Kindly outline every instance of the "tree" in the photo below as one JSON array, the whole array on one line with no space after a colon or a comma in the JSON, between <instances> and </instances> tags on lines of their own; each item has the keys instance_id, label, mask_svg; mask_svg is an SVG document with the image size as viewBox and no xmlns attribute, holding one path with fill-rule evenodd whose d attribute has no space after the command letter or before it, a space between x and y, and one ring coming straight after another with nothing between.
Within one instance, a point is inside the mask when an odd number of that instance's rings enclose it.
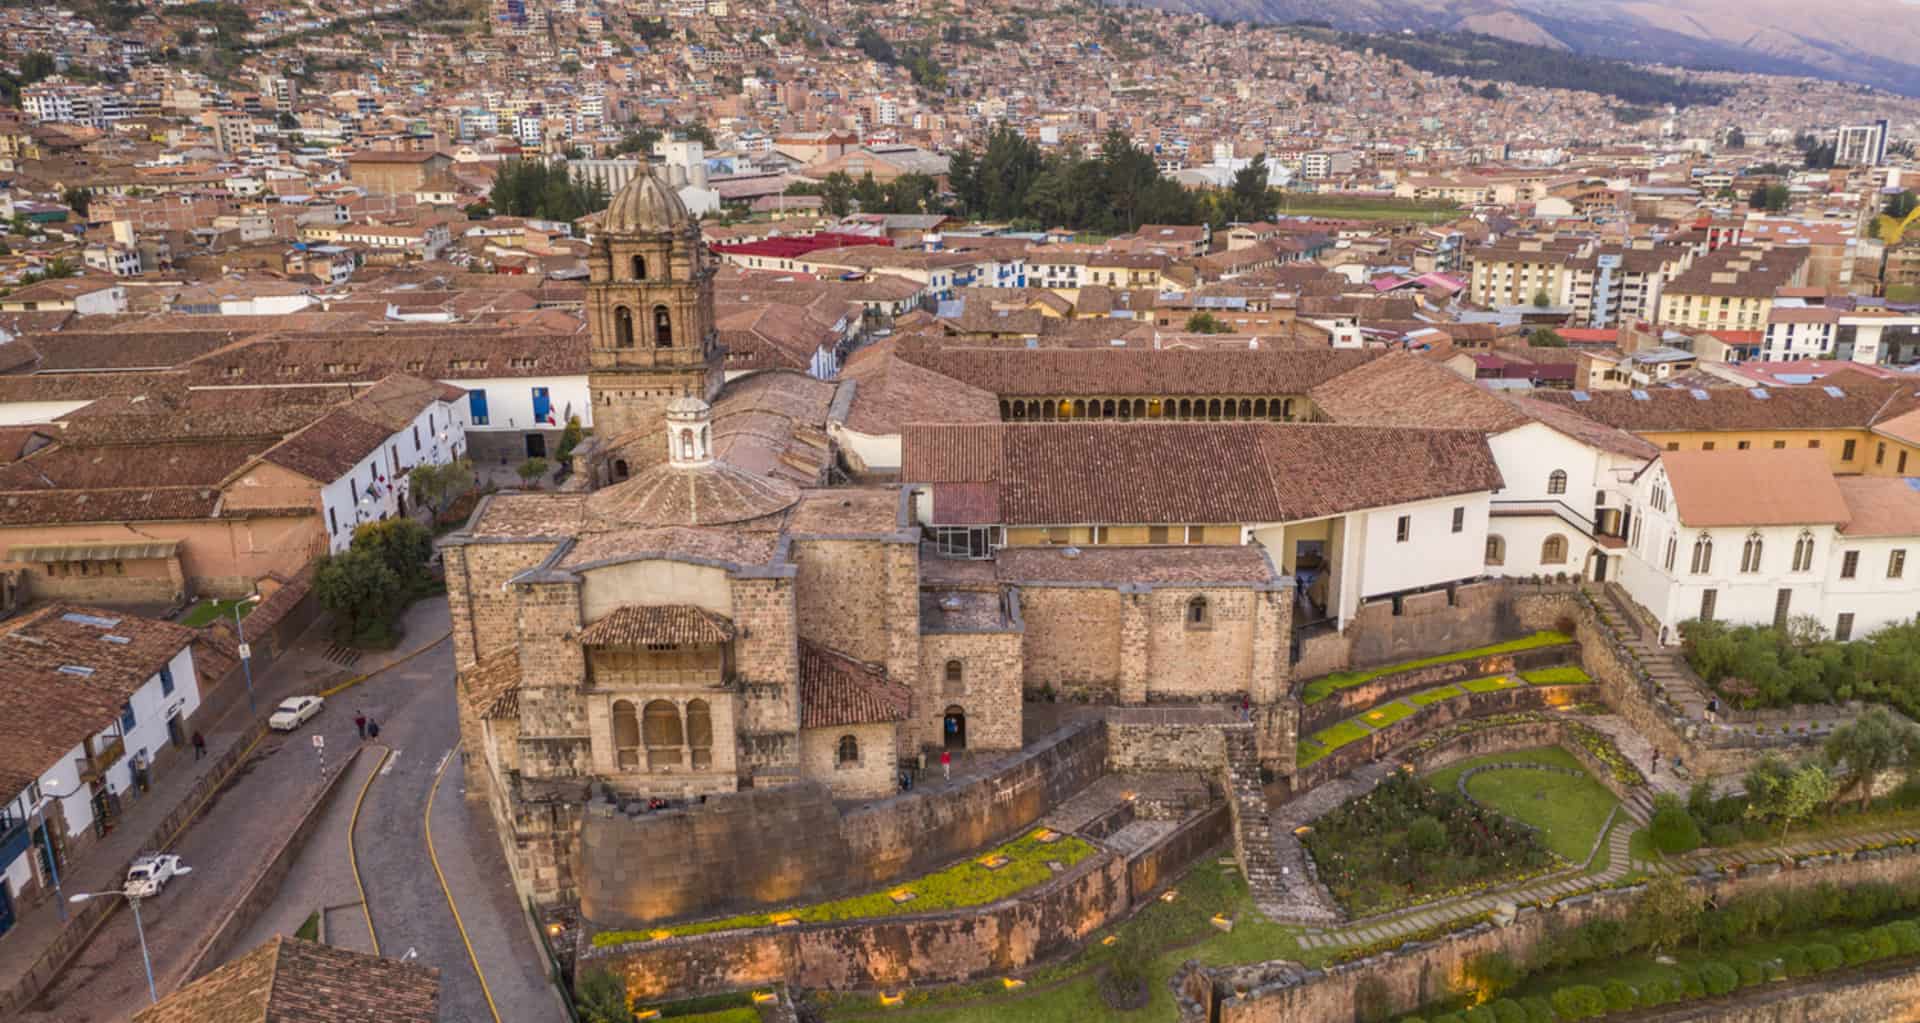
<instances>
[{"instance_id":1,"label":"tree","mask_svg":"<svg viewBox=\"0 0 1920 1023\"><path fill-rule=\"evenodd\" d=\"M1480 98L1488 100L1499 100L1502 96L1501 90L1490 81L1478 90L1478 94Z\"/></svg>"},{"instance_id":2,"label":"tree","mask_svg":"<svg viewBox=\"0 0 1920 1023\"><path fill-rule=\"evenodd\" d=\"M611 151L615 156L633 153L650 154L655 143L661 138L662 134L658 128L650 127L643 127L626 133Z\"/></svg>"},{"instance_id":3,"label":"tree","mask_svg":"<svg viewBox=\"0 0 1920 1023\"><path fill-rule=\"evenodd\" d=\"M30 85L54 74L57 68L56 62L52 56L42 51L34 51L28 53L21 59L19 81L21 85Z\"/></svg>"},{"instance_id":4,"label":"tree","mask_svg":"<svg viewBox=\"0 0 1920 1023\"><path fill-rule=\"evenodd\" d=\"M827 213L837 217L844 216L851 212L854 187L852 180L844 171L835 171L828 174L821 184L820 191Z\"/></svg>"},{"instance_id":5,"label":"tree","mask_svg":"<svg viewBox=\"0 0 1920 1023\"><path fill-rule=\"evenodd\" d=\"M1897 221L1901 220L1908 216L1920 202L1920 198L1913 190L1909 189L1889 197L1886 202L1883 211L1885 215Z\"/></svg>"},{"instance_id":6,"label":"tree","mask_svg":"<svg viewBox=\"0 0 1920 1023\"><path fill-rule=\"evenodd\" d=\"M425 576L427 562L432 553L432 539L428 530L414 519L397 517L362 524L354 530L350 550L366 550L377 557L403 586L415 583Z\"/></svg>"},{"instance_id":7,"label":"tree","mask_svg":"<svg viewBox=\"0 0 1920 1023\"><path fill-rule=\"evenodd\" d=\"M1560 348L1567 348L1567 343L1560 334L1551 328L1542 326L1529 333L1529 345L1533 347Z\"/></svg>"},{"instance_id":8,"label":"tree","mask_svg":"<svg viewBox=\"0 0 1920 1023\"><path fill-rule=\"evenodd\" d=\"M1655 800L1655 811L1651 819L1648 830L1651 839L1661 852L1671 854L1690 852L1701 844L1702 838L1697 824L1676 795L1663 793Z\"/></svg>"},{"instance_id":9,"label":"tree","mask_svg":"<svg viewBox=\"0 0 1920 1023\"><path fill-rule=\"evenodd\" d=\"M415 501L426 505L437 519L450 503L474 485L475 474L470 461L464 459L440 464L423 464L412 469L408 475L409 491Z\"/></svg>"},{"instance_id":10,"label":"tree","mask_svg":"<svg viewBox=\"0 0 1920 1023\"><path fill-rule=\"evenodd\" d=\"M1549 308L1552 304L1551 298L1545 289L1537 289L1532 298L1532 303L1535 308Z\"/></svg>"},{"instance_id":11,"label":"tree","mask_svg":"<svg viewBox=\"0 0 1920 1023\"><path fill-rule=\"evenodd\" d=\"M1262 221L1271 216L1277 204L1269 183L1269 178L1265 155L1261 154L1236 173L1231 184L1227 213L1229 219L1244 222Z\"/></svg>"},{"instance_id":12,"label":"tree","mask_svg":"<svg viewBox=\"0 0 1920 1023\"><path fill-rule=\"evenodd\" d=\"M1751 207L1757 210L1778 211L1786 209L1790 203L1791 193L1786 185L1776 183L1754 187L1748 198L1748 202Z\"/></svg>"},{"instance_id":13,"label":"tree","mask_svg":"<svg viewBox=\"0 0 1920 1023\"><path fill-rule=\"evenodd\" d=\"M1725 142L1726 148L1737 149L1746 148L1746 139L1743 131L1737 127L1731 127L1726 130Z\"/></svg>"},{"instance_id":14,"label":"tree","mask_svg":"<svg viewBox=\"0 0 1920 1023\"><path fill-rule=\"evenodd\" d=\"M368 549L351 547L345 551L323 558L316 570L313 585L319 604L346 623L351 635L357 637L370 634L376 625L385 622L395 607L402 591L402 583L377 553Z\"/></svg>"},{"instance_id":15,"label":"tree","mask_svg":"<svg viewBox=\"0 0 1920 1023\"><path fill-rule=\"evenodd\" d=\"M582 978L575 991L575 1003L583 1023L634 1023L636 1017L631 1007L624 982L609 970L598 969Z\"/></svg>"},{"instance_id":16,"label":"tree","mask_svg":"<svg viewBox=\"0 0 1920 1023\"><path fill-rule=\"evenodd\" d=\"M563 465L567 463L572 453L582 440L584 436L584 431L578 416L569 417L561 436L556 456L557 460Z\"/></svg>"},{"instance_id":17,"label":"tree","mask_svg":"<svg viewBox=\"0 0 1920 1023\"><path fill-rule=\"evenodd\" d=\"M1826 763L1838 767L1843 765L1849 774L1848 787L1858 787L1863 811L1870 802L1873 778L1880 772L1907 761L1917 742L1914 730L1903 724L1897 724L1884 708L1874 707L1850 724L1835 731L1828 739L1824 748Z\"/></svg>"},{"instance_id":18,"label":"tree","mask_svg":"<svg viewBox=\"0 0 1920 1023\"><path fill-rule=\"evenodd\" d=\"M1696 932L1704 905L1704 894L1677 875L1666 874L1649 881L1629 912L1627 925L1633 941L1656 952L1673 948Z\"/></svg>"},{"instance_id":19,"label":"tree","mask_svg":"<svg viewBox=\"0 0 1920 1023\"><path fill-rule=\"evenodd\" d=\"M1209 312L1199 311L1191 315L1186 322L1186 330L1191 333L1208 334L1222 334L1231 332L1232 327L1219 319Z\"/></svg>"},{"instance_id":20,"label":"tree","mask_svg":"<svg viewBox=\"0 0 1920 1023\"><path fill-rule=\"evenodd\" d=\"M539 479L546 474L550 467L546 458L534 457L526 460L517 467L517 473L527 485L533 485Z\"/></svg>"},{"instance_id":21,"label":"tree","mask_svg":"<svg viewBox=\"0 0 1920 1023\"><path fill-rule=\"evenodd\" d=\"M1810 817L1815 810L1832 798L1834 786L1831 776L1820 763L1808 763L1795 768L1771 754L1749 771L1745 779L1749 802L1747 816L1779 821L1783 835L1797 822Z\"/></svg>"},{"instance_id":22,"label":"tree","mask_svg":"<svg viewBox=\"0 0 1920 1023\"><path fill-rule=\"evenodd\" d=\"M62 202L83 218L87 216L90 205L94 195L91 189L82 187L70 187L62 192Z\"/></svg>"}]
</instances>

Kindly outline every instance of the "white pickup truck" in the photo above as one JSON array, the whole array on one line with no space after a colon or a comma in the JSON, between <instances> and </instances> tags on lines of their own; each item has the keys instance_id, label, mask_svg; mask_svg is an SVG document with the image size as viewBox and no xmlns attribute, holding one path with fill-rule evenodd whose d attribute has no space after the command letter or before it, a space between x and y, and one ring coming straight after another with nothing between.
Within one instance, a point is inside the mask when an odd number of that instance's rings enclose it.
<instances>
[{"instance_id":1,"label":"white pickup truck","mask_svg":"<svg viewBox=\"0 0 1920 1023\"><path fill-rule=\"evenodd\" d=\"M141 898L157 895L168 881L175 876L190 872L190 868L183 867L178 855L142 855L130 866L123 889L125 894L132 897Z\"/></svg>"}]
</instances>

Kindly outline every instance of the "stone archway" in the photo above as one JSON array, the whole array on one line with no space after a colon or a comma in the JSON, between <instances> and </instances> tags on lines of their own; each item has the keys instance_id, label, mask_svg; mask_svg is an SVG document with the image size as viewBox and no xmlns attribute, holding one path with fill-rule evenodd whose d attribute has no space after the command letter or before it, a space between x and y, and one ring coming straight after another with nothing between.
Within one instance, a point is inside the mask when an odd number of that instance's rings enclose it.
<instances>
[{"instance_id":1,"label":"stone archway","mask_svg":"<svg viewBox=\"0 0 1920 1023\"><path fill-rule=\"evenodd\" d=\"M951 705L946 708L943 723L943 747L949 750L965 750L967 745L966 716L963 708L958 705Z\"/></svg>"}]
</instances>

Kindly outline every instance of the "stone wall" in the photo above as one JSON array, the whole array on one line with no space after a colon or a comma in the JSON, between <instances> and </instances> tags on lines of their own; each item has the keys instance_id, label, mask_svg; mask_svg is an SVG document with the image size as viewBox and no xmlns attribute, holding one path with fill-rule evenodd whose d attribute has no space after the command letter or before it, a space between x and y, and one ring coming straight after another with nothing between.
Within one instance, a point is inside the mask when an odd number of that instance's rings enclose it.
<instances>
[{"instance_id":1,"label":"stone wall","mask_svg":"<svg viewBox=\"0 0 1920 1023\"><path fill-rule=\"evenodd\" d=\"M1117 589L1031 586L1019 590L1020 607L1026 624L1023 646L1023 687L1033 693L1049 685L1059 693L1085 692L1101 703L1119 700L1118 684L1121 673L1122 595Z\"/></svg>"},{"instance_id":2,"label":"stone wall","mask_svg":"<svg viewBox=\"0 0 1920 1023\"><path fill-rule=\"evenodd\" d=\"M1105 772L1108 744L1104 722L1092 721L1055 732L995 773L948 788L897 795L841 814L824 785L809 783L718 796L685 810L624 818L598 803L582 825L579 882L582 916L600 927L635 927L665 920L720 915L802 901L815 901L871 890L898 878L927 873L1017 832Z\"/></svg>"},{"instance_id":3,"label":"stone wall","mask_svg":"<svg viewBox=\"0 0 1920 1023\"><path fill-rule=\"evenodd\" d=\"M1565 644L1510 653L1496 654L1391 673L1356 686L1336 690L1324 699L1304 706L1301 713L1300 728L1310 734L1384 701L1421 690L1456 682L1496 675L1505 675L1578 661L1579 651L1573 644ZM1298 688L1304 693L1304 680Z\"/></svg>"},{"instance_id":4,"label":"stone wall","mask_svg":"<svg viewBox=\"0 0 1920 1023\"><path fill-rule=\"evenodd\" d=\"M898 789L898 769L895 743L897 730L892 723L867 724L802 730L799 735L801 769L806 777L824 782L836 799L860 799L885 797ZM846 735L854 738L857 757L849 763L839 758L840 742Z\"/></svg>"},{"instance_id":5,"label":"stone wall","mask_svg":"<svg viewBox=\"0 0 1920 1023\"><path fill-rule=\"evenodd\" d=\"M865 662L884 663L888 655L886 628L886 543L875 540L793 540L790 557L797 567L796 604L800 636Z\"/></svg>"},{"instance_id":6,"label":"stone wall","mask_svg":"<svg viewBox=\"0 0 1920 1023\"><path fill-rule=\"evenodd\" d=\"M1183 823L1163 840L1128 859L1127 866L1130 900L1133 905L1140 905L1152 898L1164 887L1181 876L1189 866L1203 855L1227 842L1232 836L1233 821L1229 806L1222 803Z\"/></svg>"},{"instance_id":7,"label":"stone wall","mask_svg":"<svg viewBox=\"0 0 1920 1023\"><path fill-rule=\"evenodd\" d=\"M1424 733L1465 718L1578 703L1593 696L1593 686L1525 686L1483 693L1472 692L1430 705L1419 712L1382 728L1365 738L1345 745L1295 772L1291 780L1291 791L1299 793L1325 783L1413 741Z\"/></svg>"},{"instance_id":8,"label":"stone wall","mask_svg":"<svg viewBox=\"0 0 1920 1023\"><path fill-rule=\"evenodd\" d=\"M624 980L630 997L653 1000L784 982L793 988L894 990L912 984L950 983L1006 974L1069 951L1093 931L1124 914L1130 905L1128 864L1104 852L1088 858L1041 887L989 906L921 915L716 933L580 950L576 974L608 969Z\"/></svg>"},{"instance_id":9,"label":"stone wall","mask_svg":"<svg viewBox=\"0 0 1920 1023\"><path fill-rule=\"evenodd\" d=\"M515 597L503 591L503 584L509 578L540 563L553 549L550 543L477 543L442 548L457 670L471 667L479 658L511 643L517 629Z\"/></svg>"},{"instance_id":10,"label":"stone wall","mask_svg":"<svg viewBox=\"0 0 1920 1023\"><path fill-rule=\"evenodd\" d=\"M1317 632L1303 638L1292 670L1295 678L1315 677L1337 671L1373 666L1486 645L1517 634L1520 630L1509 609L1513 584L1505 579L1488 579L1455 586L1451 596L1444 590L1404 596L1397 615L1391 597L1362 602L1340 632Z\"/></svg>"},{"instance_id":11,"label":"stone wall","mask_svg":"<svg viewBox=\"0 0 1920 1023\"><path fill-rule=\"evenodd\" d=\"M1141 698L1125 702L1143 702L1148 699L1189 700L1197 698L1223 699L1247 691L1255 641L1255 608L1266 594L1250 590L1169 588L1152 590L1144 598L1147 603L1148 661ZM1207 622L1197 625L1187 621L1189 602L1197 598L1207 601Z\"/></svg>"},{"instance_id":12,"label":"stone wall","mask_svg":"<svg viewBox=\"0 0 1920 1023\"><path fill-rule=\"evenodd\" d=\"M1290 963L1277 962L1211 971L1188 971L1183 991L1201 1010L1218 999L1218 1023L1277 1023L1294 1020L1350 1019L1358 984L1365 978L1380 982L1393 1014L1405 1013L1448 995L1468 960L1483 953L1501 951L1519 958L1549 932L1600 917L1622 918L1638 898L1639 888L1627 888L1571 899L1548 908L1523 907L1512 925L1500 929L1486 924L1444 939L1331 967L1322 972L1303 973ZM1754 892L1783 891L1827 882L1843 888L1873 881L1907 886L1920 880L1920 854L1889 849L1862 859L1787 870L1772 863L1739 876L1695 880L1716 904ZM1183 1023L1196 1023L1209 1017L1183 1009ZM1774 1021L1775 1016L1724 1018ZM1895 1015L1863 1017L1869 1019L1905 1018Z\"/></svg>"},{"instance_id":13,"label":"stone wall","mask_svg":"<svg viewBox=\"0 0 1920 1023\"><path fill-rule=\"evenodd\" d=\"M1115 772L1138 771L1203 771L1211 774L1226 768L1226 750L1223 735L1217 724L1126 723L1110 720L1107 724L1107 769Z\"/></svg>"},{"instance_id":14,"label":"stone wall","mask_svg":"<svg viewBox=\"0 0 1920 1023\"><path fill-rule=\"evenodd\" d=\"M915 746L903 751L908 754L941 745L946 708L958 705L966 716L968 749L1015 750L1022 745L1022 634L1007 632L931 632L921 635L920 685L916 688L914 704ZM949 661L960 661L959 683L949 682L946 669Z\"/></svg>"}]
</instances>

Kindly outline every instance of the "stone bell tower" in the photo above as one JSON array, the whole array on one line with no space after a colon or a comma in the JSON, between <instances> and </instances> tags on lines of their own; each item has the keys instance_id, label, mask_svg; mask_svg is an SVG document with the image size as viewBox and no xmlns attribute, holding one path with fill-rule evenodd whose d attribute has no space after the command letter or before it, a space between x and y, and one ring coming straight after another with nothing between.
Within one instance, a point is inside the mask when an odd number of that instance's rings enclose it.
<instances>
[{"instance_id":1,"label":"stone bell tower","mask_svg":"<svg viewBox=\"0 0 1920 1023\"><path fill-rule=\"evenodd\" d=\"M716 340L712 286L713 267L697 225L674 190L658 177L650 163L644 163L640 172L614 195L596 233L588 259L587 311L590 335L589 386L596 434L613 438L636 428L657 426L663 421L668 403L683 396L713 401L723 381L723 352Z\"/></svg>"}]
</instances>

